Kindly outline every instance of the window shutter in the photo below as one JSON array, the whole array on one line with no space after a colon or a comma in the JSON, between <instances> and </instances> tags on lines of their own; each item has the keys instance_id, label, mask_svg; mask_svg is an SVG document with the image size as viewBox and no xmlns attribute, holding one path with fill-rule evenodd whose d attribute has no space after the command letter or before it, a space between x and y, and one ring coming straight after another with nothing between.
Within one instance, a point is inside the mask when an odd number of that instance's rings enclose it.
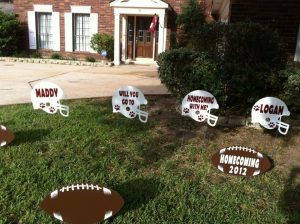
<instances>
[{"instance_id":1,"label":"window shutter","mask_svg":"<svg viewBox=\"0 0 300 224\"><path fill-rule=\"evenodd\" d=\"M300 27L299 25L298 39L297 37L296 49L295 54L294 61L300 61Z\"/></svg>"},{"instance_id":2,"label":"window shutter","mask_svg":"<svg viewBox=\"0 0 300 224\"><path fill-rule=\"evenodd\" d=\"M28 14L28 25L29 41L29 49L37 49L36 42L36 19L35 12L33 11L29 11L27 12Z\"/></svg>"},{"instance_id":3,"label":"window shutter","mask_svg":"<svg viewBox=\"0 0 300 224\"><path fill-rule=\"evenodd\" d=\"M65 13L65 51L68 52L73 52L73 28L72 17L72 13Z\"/></svg>"},{"instance_id":4,"label":"window shutter","mask_svg":"<svg viewBox=\"0 0 300 224\"><path fill-rule=\"evenodd\" d=\"M52 15L52 33L53 41L52 50L56 51L60 51L60 16L59 12L53 12Z\"/></svg>"},{"instance_id":5,"label":"window shutter","mask_svg":"<svg viewBox=\"0 0 300 224\"><path fill-rule=\"evenodd\" d=\"M94 34L98 33L98 13L91 13L90 16L90 35L91 39L93 35ZM98 52L94 51L91 47L90 52L92 53L96 53Z\"/></svg>"}]
</instances>

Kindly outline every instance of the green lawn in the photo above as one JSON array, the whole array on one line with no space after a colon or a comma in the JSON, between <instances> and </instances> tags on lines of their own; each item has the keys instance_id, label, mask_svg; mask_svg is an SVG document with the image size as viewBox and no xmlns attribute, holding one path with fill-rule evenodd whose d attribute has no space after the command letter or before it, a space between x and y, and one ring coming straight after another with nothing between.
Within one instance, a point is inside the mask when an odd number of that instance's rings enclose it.
<instances>
[{"instance_id":1,"label":"green lawn","mask_svg":"<svg viewBox=\"0 0 300 224\"><path fill-rule=\"evenodd\" d=\"M246 128L212 128L203 123L199 124L188 118L183 118L176 112L172 103L174 100L164 96L162 99L150 98L147 110L151 109L148 123L144 124L136 120L130 120L121 115L112 113L111 100L79 100L62 102L70 107L70 117L66 118L59 115L49 115L41 111L34 111L31 104L0 107L0 122L14 131L16 138L10 145L0 149L0 223L23 223L44 224L60 222L40 210L39 205L43 198L54 190L74 183L93 183L113 189L120 193L125 200L125 205L120 213L105 223L147 223L151 224L176 223L244 223L300 223L300 186L298 182L300 170L296 168L291 172L292 167L300 161L287 157L290 153L300 149L299 131L291 130L288 136L283 137L274 135L270 132ZM246 178L225 175L212 166L210 159L212 154L224 146L243 144L254 147L262 153L271 154L276 167L265 174L252 178Z\"/></svg>"}]
</instances>

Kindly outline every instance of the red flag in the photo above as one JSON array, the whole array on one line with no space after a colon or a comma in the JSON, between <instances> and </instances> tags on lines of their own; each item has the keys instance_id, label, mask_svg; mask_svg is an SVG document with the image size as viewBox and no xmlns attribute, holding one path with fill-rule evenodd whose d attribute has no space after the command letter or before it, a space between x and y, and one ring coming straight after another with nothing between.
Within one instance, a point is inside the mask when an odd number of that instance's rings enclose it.
<instances>
[{"instance_id":1,"label":"red flag","mask_svg":"<svg viewBox=\"0 0 300 224\"><path fill-rule=\"evenodd\" d=\"M152 21L150 25L149 32L156 32L156 30L158 22L158 16L156 15L154 15L152 19Z\"/></svg>"}]
</instances>

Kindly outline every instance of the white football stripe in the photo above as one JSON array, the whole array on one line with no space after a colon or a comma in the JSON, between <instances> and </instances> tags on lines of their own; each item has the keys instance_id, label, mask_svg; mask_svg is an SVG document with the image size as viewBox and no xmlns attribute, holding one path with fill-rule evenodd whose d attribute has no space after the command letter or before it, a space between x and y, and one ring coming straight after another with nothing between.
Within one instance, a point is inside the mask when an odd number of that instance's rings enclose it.
<instances>
[{"instance_id":1,"label":"white football stripe","mask_svg":"<svg viewBox=\"0 0 300 224\"><path fill-rule=\"evenodd\" d=\"M6 145L7 142L6 141L2 141L0 145L1 147Z\"/></svg>"},{"instance_id":2,"label":"white football stripe","mask_svg":"<svg viewBox=\"0 0 300 224\"><path fill-rule=\"evenodd\" d=\"M253 174L253 176L255 176L259 174L260 172L260 170L255 170Z\"/></svg>"},{"instance_id":3,"label":"white football stripe","mask_svg":"<svg viewBox=\"0 0 300 224\"><path fill-rule=\"evenodd\" d=\"M5 126L1 125L1 129L5 131L7 130Z\"/></svg>"},{"instance_id":4,"label":"white football stripe","mask_svg":"<svg viewBox=\"0 0 300 224\"><path fill-rule=\"evenodd\" d=\"M53 198L54 198L58 196L58 190L53 191L50 195L52 199Z\"/></svg>"},{"instance_id":5,"label":"white football stripe","mask_svg":"<svg viewBox=\"0 0 300 224\"><path fill-rule=\"evenodd\" d=\"M257 152L257 156L260 158L263 158L263 155L261 153Z\"/></svg>"},{"instance_id":6,"label":"white football stripe","mask_svg":"<svg viewBox=\"0 0 300 224\"><path fill-rule=\"evenodd\" d=\"M223 166L219 165L218 164L218 169L223 172L224 172Z\"/></svg>"},{"instance_id":7,"label":"white football stripe","mask_svg":"<svg viewBox=\"0 0 300 224\"><path fill-rule=\"evenodd\" d=\"M113 213L112 211L106 211L104 219L105 220L111 217Z\"/></svg>"},{"instance_id":8,"label":"white football stripe","mask_svg":"<svg viewBox=\"0 0 300 224\"><path fill-rule=\"evenodd\" d=\"M103 186L103 191L105 195L111 195L111 191L108 189L104 187Z\"/></svg>"},{"instance_id":9,"label":"white football stripe","mask_svg":"<svg viewBox=\"0 0 300 224\"><path fill-rule=\"evenodd\" d=\"M62 214L57 213L53 213L53 216L57 219L61 221L63 221L63 219L61 215Z\"/></svg>"}]
</instances>

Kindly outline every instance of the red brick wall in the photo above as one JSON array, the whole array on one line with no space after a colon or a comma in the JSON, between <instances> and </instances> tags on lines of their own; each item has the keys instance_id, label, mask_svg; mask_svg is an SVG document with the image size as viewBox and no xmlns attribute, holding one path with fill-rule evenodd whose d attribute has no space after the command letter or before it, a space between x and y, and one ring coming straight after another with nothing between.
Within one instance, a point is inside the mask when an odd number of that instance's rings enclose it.
<instances>
[{"instance_id":1,"label":"red brick wall","mask_svg":"<svg viewBox=\"0 0 300 224\"><path fill-rule=\"evenodd\" d=\"M295 52L296 44L297 37L300 23L300 0L231 0L231 11L230 22L235 22L247 19L265 24L269 24L272 28L277 29L284 41L287 45L287 50L290 55L293 56Z\"/></svg>"},{"instance_id":2,"label":"red brick wall","mask_svg":"<svg viewBox=\"0 0 300 224\"><path fill-rule=\"evenodd\" d=\"M71 5L91 6L91 13L98 13L99 17L98 19L99 23L98 28L99 32L105 32L113 34L114 23L113 16L113 9L108 5L110 4L109 0L96 0L98 1L90 0L66 0L62 1L54 0L14 0L14 5L15 13L18 14L20 20L23 24L24 36L23 34L24 49L29 49L28 45L27 15L27 11L33 11L33 4L53 4L53 11L60 12L60 29L61 41L60 39L61 47L61 51L63 52L65 51L65 47L64 14L66 12L71 12ZM76 56L75 52L73 56ZM83 55L82 53L77 55Z\"/></svg>"},{"instance_id":3,"label":"red brick wall","mask_svg":"<svg viewBox=\"0 0 300 224\"><path fill-rule=\"evenodd\" d=\"M28 44L27 11L33 11L33 4L49 4L53 5L53 11L60 12L60 18L61 52L65 52L65 48L64 13L67 12L71 12L71 5L91 6L91 13L99 13L98 23L99 21L99 32L105 32L113 34L114 24L114 19L113 10L110 6L110 0L59 0L61 1L56 0L14 0L14 5L15 13L18 14L20 20L23 24L23 28L24 32L23 39L24 45L23 43L24 50L29 48ZM169 14L168 21L168 35L170 31L175 29L174 23L175 25L176 14L180 12L181 4L186 0L166 0L167 3L169 3L171 10L167 13ZM48 51L41 51L44 55L48 55L51 53ZM79 54L73 53L75 58L78 54L79 57L83 55L90 55L88 54ZM70 53L62 53L65 55L70 56ZM169 45L167 42L167 46Z\"/></svg>"}]
</instances>

